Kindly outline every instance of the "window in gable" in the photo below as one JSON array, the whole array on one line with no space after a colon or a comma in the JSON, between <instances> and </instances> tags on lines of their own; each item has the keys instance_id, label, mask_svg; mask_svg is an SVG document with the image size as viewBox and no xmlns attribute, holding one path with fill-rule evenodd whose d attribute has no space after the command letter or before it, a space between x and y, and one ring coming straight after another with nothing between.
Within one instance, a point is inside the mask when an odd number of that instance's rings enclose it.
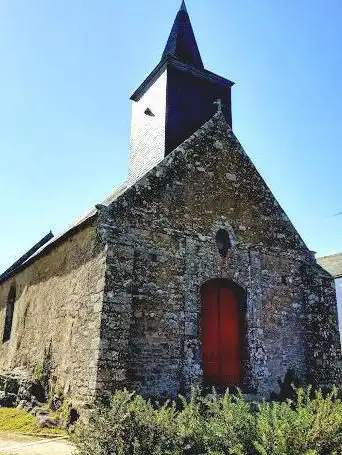
<instances>
[{"instance_id":1,"label":"window in gable","mask_svg":"<svg viewBox=\"0 0 342 455\"><path fill-rule=\"evenodd\" d=\"M219 229L216 235L216 243L219 253L222 257L226 257L229 249L232 247L230 239L229 234L225 229Z\"/></svg>"}]
</instances>

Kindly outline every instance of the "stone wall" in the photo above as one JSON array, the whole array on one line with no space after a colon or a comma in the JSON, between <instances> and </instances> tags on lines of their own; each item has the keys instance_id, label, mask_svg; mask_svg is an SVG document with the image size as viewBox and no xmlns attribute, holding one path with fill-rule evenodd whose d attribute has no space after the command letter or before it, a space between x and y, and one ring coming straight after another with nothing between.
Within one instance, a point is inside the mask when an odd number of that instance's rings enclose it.
<instances>
[{"instance_id":1,"label":"stone wall","mask_svg":"<svg viewBox=\"0 0 342 455\"><path fill-rule=\"evenodd\" d=\"M340 335L340 340L342 341L341 333L342 329L342 278L337 278L336 280L335 278L336 293L338 308L339 325Z\"/></svg>"},{"instance_id":2,"label":"stone wall","mask_svg":"<svg viewBox=\"0 0 342 455\"><path fill-rule=\"evenodd\" d=\"M14 285L16 289L16 298L12 331L10 340L0 345L0 372L4 374L15 371L33 372L42 361L46 350L51 349L53 371L51 379L67 394L80 403L90 402L94 399L99 345L100 316L103 296L106 251L98 239L95 227L88 226L71 235L38 258L31 264L0 285L0 333L2 338L7 297L10 287Z\"/></svg>"},{"instance_id":3,"label":"stone wall","mask_svg":"<svg viewBox=\"0 0 342 455\"><path fill-rule=\"evenodd\" d=\"M341 385L341 350L336 299L336 290L333 278L323 269L319 265L309 267L305 265L302 269L302 274L305 285L304 289L305 301L306 325L307 354L310 359L309 370L309 374L310 382L323 388L328 389L333 385Z\"/></svg>"},{"instance_id":4,"label":"stone wall","mask_svg":"<svg viewBox=\"0 0 342 455\"><path fill-rule=\"evenodd\" d=\"M52 381L75 401L85 404L127 385L148 397L165 398L176 397L179 392L188 393L192 384L202 384L201 319L201 288L210 279L225 279L242 289L245 296L240 309L244 317L243 379L241 386L244 391L267 396L278 389L278 381L283 380L288 370L294 370L301 382L327 387L340 383L340 359L335 290L332 277L321 269L232 133L222 114L218 113L196 133L108 206L97 206L98 215L54 243L32 262L0 285L0 335L4 329L6 301L12 285L17 289L11 339L0 346L0 374L22 370L32 373L49 349L52 357ZM221 228L227 232L230 246L225 258L220 255L215 236Z\"/></svg>"},{"instance_id":5,"label":"stone wall","mask_svg":"<svg viewBox=\"0 0 342 455\"><path fill-rule=\"evenodd\" d=\"M301 273L305 265L315 276L319 273L313 257L232 133L222 115L218 114L108 208L102 207L100 219L101 231L108 248L108 264L101 336L103 348L100 353L98 390L111 390L127 384L145 395L159 398L174 396L180 391L188 391L191 384L202 383L202 366L200 336L201 307L200 288L208 279L228 278L243 288L247 292L246 313L246 354L244 360L245 377L242 385L245 390L266 395L278 389L278 379L282 380L289 369L294 369L301 382L311 382L314 368L317 376L337 381L339 348L333 335L323 342L319 332L314 340L315 354L310 346L307 334L316 332L307 314L308 294L316 292ZM232 246L225 260L219 255L215 240L216 233L222 227L229 232ZM330 317L315 307L330 334L336 333L333 296L325 296L329 299ZM325 363L329 368L324 370L317 361L313 368L313 356L324 357L328 345L333 353Z\"/></svg>"},{"instance_id":6,"label":"stone wall","mask_svg":"<svg viewBox=\"0 0 342 455\"><path fill-rule=\"evenodd\" d=\"M258 334L259 342L261 341L262 347L259 353L260 361L259 379L260 389L265 392L269 390L277 391L277 379L283 380L286 373L293 369L302 383L310 381L308 374L308 360L306 354L306 316L304 294L303 296L304 286L301 275L302 257L289 258L284 254L269 253L260 255L260 267L261 307L259 311L260 324Z\"/></svg>"}]
</instances>

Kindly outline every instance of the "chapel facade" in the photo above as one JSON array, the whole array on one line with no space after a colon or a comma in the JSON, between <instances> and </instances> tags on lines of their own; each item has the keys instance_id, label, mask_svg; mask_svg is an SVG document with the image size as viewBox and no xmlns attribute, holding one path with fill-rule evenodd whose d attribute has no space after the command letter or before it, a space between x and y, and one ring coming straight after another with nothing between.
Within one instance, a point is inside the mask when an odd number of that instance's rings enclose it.
<instances>
[{"instance_id":1,"label":"chapel facade","mask_svg":"<svg viewBox=\"0 0 342 455\"><path fill-rule=\"evenodd\" d=\"M77 403L86 404L125 386L153 399L174 398L180 393L187 394L193 385L239 388L244 392L267 397L279 390L279 384L291 370L301 383L327 388L340 384L340 348L334 280L317 262L247 155L232 130L231 82L205 69L195 38L184 1L177 15L160 62L133 95L131 144L128 180L110 196L59 237L47 238L32 249L0 277L0 374L19 373L31 374L48 351L52 363L51 380Z\"/></svg>"}]
</instances>

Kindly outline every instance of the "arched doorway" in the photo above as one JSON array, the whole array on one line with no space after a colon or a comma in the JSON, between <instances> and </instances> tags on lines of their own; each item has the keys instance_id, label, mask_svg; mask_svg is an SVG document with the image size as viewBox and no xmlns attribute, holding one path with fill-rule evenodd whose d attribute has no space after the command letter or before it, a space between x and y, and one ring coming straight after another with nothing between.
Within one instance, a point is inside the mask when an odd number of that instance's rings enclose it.
<instances>
[{"instance_id":1,"label":"arched doorway","mask_svg":"<svg viewBox=\"0 0 342 455\"><path fill-rule=\"evenodd\" d=\"M243 372L242 363L243 359L244 321L244 307L245 295L244 290L234 283L228 280L219 279L209 281L202 286L201 291L202 304L201 335L204 380L205 384L210 385L230 387L241 385Z\"/></svg>"}]
</instances>

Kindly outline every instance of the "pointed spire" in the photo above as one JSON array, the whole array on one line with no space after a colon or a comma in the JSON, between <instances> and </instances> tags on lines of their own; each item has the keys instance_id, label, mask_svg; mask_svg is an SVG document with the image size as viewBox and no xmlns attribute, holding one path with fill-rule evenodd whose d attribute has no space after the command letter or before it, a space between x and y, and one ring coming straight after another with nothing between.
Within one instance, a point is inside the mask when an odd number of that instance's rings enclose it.
<instances>
[{"instance_id":1,"label":"pointed spire","mask_svg":"<svg viewBox=\"0 0 342 455\"><path fill-rule=\"evenodd\" d=\"M185 11L187 14L187 10L186 5L184 0L183 0L179 11Z\"/></svg>"},{"instance_id":2,"label":"pointed spire","mask_svg":"<svg viewBox=\"0 0 342 455\"><path fill-rule=\"evenodd\" d=\"M166 58L168 56L172 56L185 63L193 66L199 69L204 69L204 67L198 47L184 0L183 0L179 11L178 12L175 20L163 54L162 59Z\"/></svg>"}]
</instances>

